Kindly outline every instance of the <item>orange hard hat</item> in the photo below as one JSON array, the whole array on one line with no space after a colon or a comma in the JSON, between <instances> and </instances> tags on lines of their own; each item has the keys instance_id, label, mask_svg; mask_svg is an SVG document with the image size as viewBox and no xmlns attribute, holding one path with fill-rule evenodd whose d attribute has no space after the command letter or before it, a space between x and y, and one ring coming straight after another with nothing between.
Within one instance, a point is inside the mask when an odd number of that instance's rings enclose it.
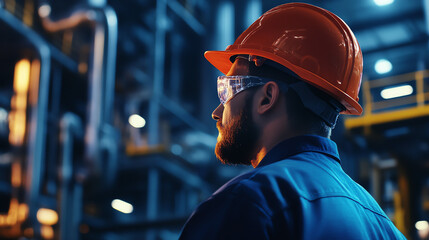
<instances>
[{"instance_id":1,"label":"orange hard hat","mask_svg":"<svg viewBox=\"0 0 429 240\"><path fill-rule=\"evenodd\" d=\"M209 51L205 52L206 59L219 70L226 75L232 65L231 57L237 55L254 55L269 59L282 65L297 75L304 81L327 93L344 106L346 110L340 113L357 115L362 113L362 108L357 101L362 77L363 62L361 50L356 38L351 30L339 17L328 11L312 5L301 3L288 3L273 8L265 13L240 35L233 44L228 46L225 51Z\"/></svg>"}]
</instances>

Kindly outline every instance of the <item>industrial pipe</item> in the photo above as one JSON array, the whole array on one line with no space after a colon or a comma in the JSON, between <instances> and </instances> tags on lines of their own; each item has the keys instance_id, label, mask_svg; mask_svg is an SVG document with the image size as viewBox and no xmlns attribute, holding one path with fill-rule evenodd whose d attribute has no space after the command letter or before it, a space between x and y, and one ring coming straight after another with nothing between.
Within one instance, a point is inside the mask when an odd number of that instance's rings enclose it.
<instances>
[{"instance_id":1,"label":"industrial pipe","mask_svg":"<svg viewBox=\"0 0 429 240\"><path fill-rule=\"evenodd\" d=\"M48 44L35 32L26 26L14 16L3 8L0 8L0 20L6 24L20 35L22 39L26 39L34 48L40 60L40 64L39 85L30 89L32 95L37 96L37 102L31 104L30 126L28 136L28 140L27 169L28 169L25 186L26 192L26 198L29 208L29 221L33 224L35 237L39 235L39 229L36 215L39 205L41 184L43 176L43 172L45 161L44 151L45 147L45 137L47 114L50 66L51 66L51 53Z\"/></svg>"},{"instance_id":2,"label":"industrial pipe","mask_svg":"<svg viewBox=\"0 0 429 240\"><path fill-rule=\"evenodd\" d=\"M51 8L48 4L44 4L39 7L38 11L43 27L50 32L56 32L74 28L83 23L88 23L94 28L93 53L91 57L89 69L89 105L87 123L85 133L85 158L96 173L101 172L102 166L100 155L100 148L99 144L103 138L110 136L103 136L103 132L107 132L103 128L108 128L111 121L111 110L113 106L114 90L116 53L117 43L117 19L116 14L113 9L107 6L102 8L89 7L75 11L68 17L55 21L50 18Z\"/></svg>"},{"instance_id":3,"label":"industrial pipe","mask_svg":"<svg viewBox=\"0 0 429 240\"><path fill-rule=\"evenodd\" d=\"M80 219L79 214L81 210L75 206L80 205L81 199L77 198L75 188L73 188L73 176L75 175L75 171L73 161L73 147L75 138L79 138L83 135L83 131L81 121L78 116L72 113L65 113L60 121L60 140L62 148L61 167L59 179L60 179L59 203L60 219L59 223L60 233L60 239L65 240L72 240L77 239L77 234L79 231L79 226L76 219Z\"/></svg>"}]
</instances>

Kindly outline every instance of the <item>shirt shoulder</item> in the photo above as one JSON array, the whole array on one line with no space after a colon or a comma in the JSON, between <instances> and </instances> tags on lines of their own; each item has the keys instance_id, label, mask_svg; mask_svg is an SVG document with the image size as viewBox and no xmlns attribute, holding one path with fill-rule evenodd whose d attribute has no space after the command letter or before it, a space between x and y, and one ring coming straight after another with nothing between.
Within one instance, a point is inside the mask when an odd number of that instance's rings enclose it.
<instances>
[{"instance_id":1,"label":"shirt shoulder","mask_svg":"<svg viewBox=\"0 0 429 240\"><path fill-rule=\"evenodd\" d=\"M262 168L258 168L232 179L217 190L207 201L225 202L225 200L229 201L234 198L238 204L242 204L244 202L248 202L258 207L269 218L275 217L275 213L283 212L287 212L289 205L289 201L295 201L300 198L300 194L288 176L285 176L285 169L281 169L273 163ZM242 206L236 206L240 208Z\"/></svg>"},{"instance_id":2,"label":"shirt shoulder","mask_svg":"<svg viewBox=\"0 0 429 240\"><path fill-rule=\"evenodd\" d=\"M201 204L193 213L183 228L180 239L203 239L207 240L214 239L271 239L275 229L273 225L276 221L273 221L272 216L273 212L268 210L260 200L258 195L258 191L251 188L246 180L249 175L245 174L238 179L234 179L222 187L208 199Z\"/></svg>"},{"instance_id":3,"label":"shirt shoulder","mask_svg":"<svg viewBox=\"0 0 429 240\"><path fill-rule=\"evenodd\" d=\"M212 197L221 197L225 195L229 195L253 201L260 205L268 214L272 215L273 211L287 209L293 202L305 200L312 201L322 198L333 197L338 197L347 198L355 202L365 208L383 217L387 217L376 202L365 189L349 177L342 169L340 163L329 157L321 153L309 152L304 152L253 170L231 180L214 193Z\"/></svg>"}]
</instances>

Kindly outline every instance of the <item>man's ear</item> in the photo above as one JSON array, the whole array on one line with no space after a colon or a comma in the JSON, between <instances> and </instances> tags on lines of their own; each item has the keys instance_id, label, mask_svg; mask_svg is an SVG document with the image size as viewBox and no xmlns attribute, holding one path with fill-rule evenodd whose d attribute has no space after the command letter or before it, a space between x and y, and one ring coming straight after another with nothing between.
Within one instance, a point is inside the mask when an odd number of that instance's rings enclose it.
<instances>
[{"instance_id":1,"label":"man's ear","mask_svg":"<svg viewBox=\"0 0 429 240\"><path fill-rule=\"evenodd\" d=\"M258 106L257 110L259 114L263 114L273 109L277 104L280 98L280 89L277 83L273 81L271 81L267 83L262 87L260 94L258 94L259 99L258 100L257 104Z\"/></svg>"}]
</instances>

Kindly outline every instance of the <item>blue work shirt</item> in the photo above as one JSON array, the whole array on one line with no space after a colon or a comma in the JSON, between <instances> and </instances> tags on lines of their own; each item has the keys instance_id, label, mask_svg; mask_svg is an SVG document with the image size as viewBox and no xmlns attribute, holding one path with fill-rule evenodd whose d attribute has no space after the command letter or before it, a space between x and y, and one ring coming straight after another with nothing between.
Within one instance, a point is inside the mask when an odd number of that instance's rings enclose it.
<instances>
[{"instance_id":1,"label":"blue work shirt","mask_svg":"<svg viewBox=\"0 0 429 240\"><path fill-rule=\"evenodd\" d=\"M365 189L351 179L342 169L336 144L327 138L310 135L305 135L292 138L280 143L267 154L256 168L229 181L198 207L187 221L181 233L180 239L185 240L192 239L199 240L222 239L324 239L406 239L385 214L377 203Z\"/></svg>"}]
</instances>

